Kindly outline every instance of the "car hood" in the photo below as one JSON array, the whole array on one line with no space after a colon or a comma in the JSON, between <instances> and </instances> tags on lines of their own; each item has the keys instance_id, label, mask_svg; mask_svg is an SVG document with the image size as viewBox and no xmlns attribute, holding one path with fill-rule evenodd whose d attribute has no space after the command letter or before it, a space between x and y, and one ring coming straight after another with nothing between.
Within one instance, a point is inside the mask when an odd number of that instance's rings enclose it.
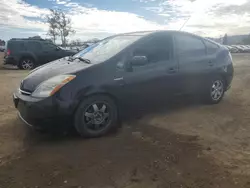
<instances>
[{"instance_id":1,"label":"car hood","mask_svg":"<svg viewBox=\"0 0 250 188\"><path fill-rule=\"evenodd\" d=\"M25 91L33 92L39 84L48 79L61 74L74 74L93 65L91 64L87 64L83 62L81 62L77 60L72 61L68 61L68 58L64 58L57 60L47 64L39 67L31 72L22 82L20 88L21 89Z\"/></svg>"}]
</instances>

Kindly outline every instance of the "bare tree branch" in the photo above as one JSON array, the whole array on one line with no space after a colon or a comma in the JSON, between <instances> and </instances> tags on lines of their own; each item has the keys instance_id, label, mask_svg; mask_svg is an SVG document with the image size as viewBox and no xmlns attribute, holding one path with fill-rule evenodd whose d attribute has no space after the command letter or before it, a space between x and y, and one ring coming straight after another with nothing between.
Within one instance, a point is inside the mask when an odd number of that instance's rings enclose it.
<instances>
[{"instance_id":1,"label":"bare tree branch","mask_svg":"<svg viewBox=\"0 0 250 188\"><path fill-rule=\"evenodd\" d=\"M52 38L54 42L55 43L57 36L60 36L61 40L63 46L65 46L67 42L67 38L70 34L74 34L75 32L72 28L71 23L72 25L72 23L71 19L66 16L65 12L59 9L55 10L51 9L51 13L48 17L47 15L47 22L49 25L48 35L52 36Z\"/></svg>"}]
</instances>

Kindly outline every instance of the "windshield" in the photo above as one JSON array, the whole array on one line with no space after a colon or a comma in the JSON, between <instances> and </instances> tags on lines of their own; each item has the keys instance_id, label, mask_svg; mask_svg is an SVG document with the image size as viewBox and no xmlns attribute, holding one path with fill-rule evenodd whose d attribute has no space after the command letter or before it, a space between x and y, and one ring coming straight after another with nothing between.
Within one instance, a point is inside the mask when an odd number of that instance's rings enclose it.
<instances>
[{"instance_id":1,"label":"windshield","mask_svg":"<svg viewBox=\"0 0 250 188\"><path fill-rule=\"evenodd\" d=\"M99 63L104 61L112 57L131 44L143 36L136 35L138 36L131 35L127 35L125 36L118 36L111 38L105 39L97 43L90 46L73 56L75 58L80 57L91 60L91 63L93 59L94 61L94 63Z\"/></svg>"}]
</instances>

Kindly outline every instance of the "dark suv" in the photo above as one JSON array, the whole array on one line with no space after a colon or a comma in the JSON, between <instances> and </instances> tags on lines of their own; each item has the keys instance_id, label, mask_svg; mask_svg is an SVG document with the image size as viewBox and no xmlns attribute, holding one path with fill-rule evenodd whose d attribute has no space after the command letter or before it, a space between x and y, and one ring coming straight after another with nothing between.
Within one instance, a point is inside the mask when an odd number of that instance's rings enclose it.
<instances>
[{"instance_id":1,"label":"dark suv","mask_svg":"<svg viewBox=\"0 0 250 188\"><path fill-rule=\"evenodd\" d=\"M8 41L4 59L4 64L9 64L16 65L21 69L27 69L29 70L34 68L35 67L46 63L63 57L72 55L76 53L76 51L74 51L64 50L50 42L46 40L40 39L12 39Z\"/></svg>"},{"instance_id":2,"label":"dark suv","mask_svg":"<svg viewBox=\"0 0 250 188\"><path fill-rule=\"evenodd\" d=\"M148 104L156 99L160 101L172 97L191 93L200 96L210 103L215 104L221 101L225 93L230 87L234 72L231 55L227 48L206 39L188 33L173 31L159 31L155 32L142 32L123 34L107 38L85 49L72 57L61 59L38 68L30 73L21 83L20 87L13 95L15 106L18 109L21 119L28 124L37 128L61 128L65 119L69 120L73 120L75 128L81 135L89 137L96 137L104 134L116 127L122 109L126 107L131 109L141 103Z\"/></svg>"}]
</instances>

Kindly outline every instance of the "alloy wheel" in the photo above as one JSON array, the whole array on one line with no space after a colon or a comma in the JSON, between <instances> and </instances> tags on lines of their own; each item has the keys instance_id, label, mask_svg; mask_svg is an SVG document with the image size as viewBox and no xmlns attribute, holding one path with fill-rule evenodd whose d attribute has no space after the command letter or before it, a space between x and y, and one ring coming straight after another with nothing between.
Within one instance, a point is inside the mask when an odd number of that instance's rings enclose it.
<instances>
[{"instance_id":1,"label":"alloy wheel","mask_svg":"<svg viewBox=\"0 0 250 188\"><path fill-rule=\"evenodd\" d=\"M214 101L216 101L220 100L223 95L224 91L224 86L222 81L221 80L217 80L213 82L211 92L211 96Z\"/></svg>"},{"instance_id":2,"label":"alloy wheel","mask_svg":"<svg viewBox=\"0 0 250 188\"><path fill-rule=\"evenodd\" d=\"M29 70L33 69L34 65L33 61L29 59L24 59L23 61L22 59L21 65L24 70Z\"/></svg>"},{"instance_id":3,"label":"alloy wheel","mask_svg":"<svg viewBox=\"0 0 250 188\"><path fill-rule=\"evenodd\" d=\"M94 132L98 132L106 128L110 122L110 110L108 104L101 102L97 102L88 106L84 112L83 120L86 125L86 128L91 131Z\"/></svg>"}]
</instances>

